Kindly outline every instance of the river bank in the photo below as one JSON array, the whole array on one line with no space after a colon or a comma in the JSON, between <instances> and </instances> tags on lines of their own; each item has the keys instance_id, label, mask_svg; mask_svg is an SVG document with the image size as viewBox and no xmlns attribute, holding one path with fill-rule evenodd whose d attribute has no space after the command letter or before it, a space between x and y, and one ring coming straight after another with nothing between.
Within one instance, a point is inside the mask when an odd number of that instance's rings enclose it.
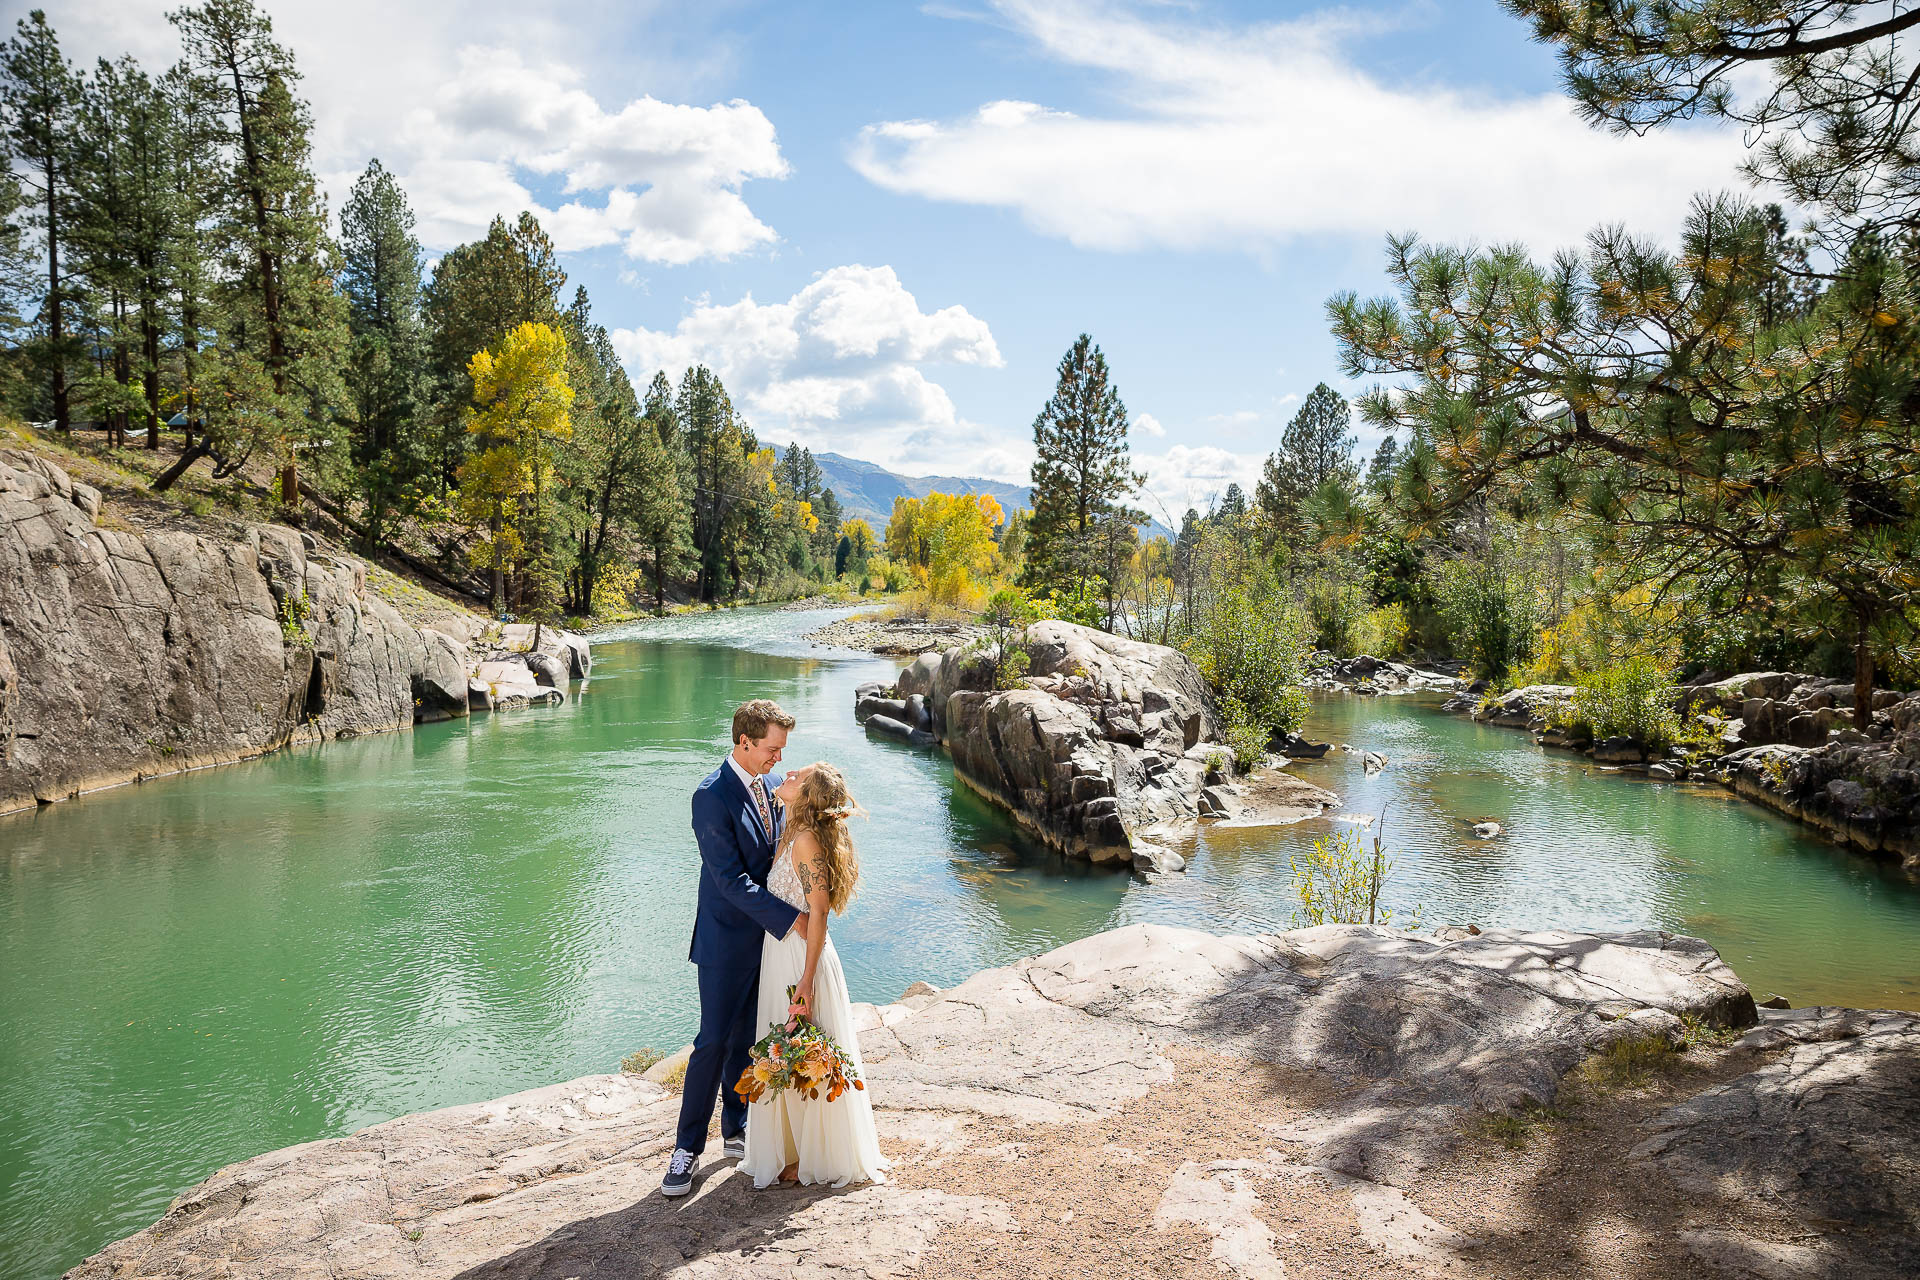
<instances>
[{"instance_id":1,"label":"river bank","mask_svg":"<svg viewBox=\"0 0 1920 1280\"><path fill-rule=\"evenodd\" d=\"M1333 926L1272 936L1226 937L1155 926L1117 930L864 1013L861 1046L893 1179L889 1186L752 1193L724 1160L708 1158L692 1200L671 1204L657 1194L678 1100L649 1080L604 1075L386 1124L236 1164L179 1197L162 1221L75 1267L70 1280L200 1276L237 1268L260 1280L371 1274L426 1279L492 1272L542 1278L594 1274L746 1276L804 1268L823 1276L1026 1276L1123 1267L1156 1275L1333 1276L1402 1274L1681 1277L1755 1274L1890 1279L1920 1265L1920 1018L1849 1010L1757 1011L1741 982L1704 943L1663 933L1596 935L1445 930L1423 937L1380 928ZM1124 1189L1118 1197L1085 1198L1095 1179Z\"/></svg>"},{"instance_id":2,"label":"river bank","mask_svg":"<svg viewBox=\"0 0 1920 1280\"><path fill-rule=\"evenodd\" d=\"M39 453L0 449L0 816L121 785L260 757L287 747L364 736L469 714L563 701L569 684L591 672L590 647L578 636L550 628L502 627L450 600L383 574L316 535L280 525L170 516L155 524Z\"/></svg>"},{"instance_id":3,"label":"river bank","mask_svg":"<svg viewBox=\"0 0 1920 1280\"><path fill-rule=\"evenodd\" d=\"M1863 731L1854 726L1852 683L1799 673L1754 672L1704 680L1677 687L1673 710L1693 734L1683 745L1657 747L1623 735L1599 740L1569 712L1577 690L1571 685L1530 685L1499 692L1485 692L1485 681L1470 685L1456 670L1388 663L1367 655L1346 659L1316 653L1308 687L1357 695L1452 692L1444 709L1495 727L1526 731L1542 749L1570 752L1591 759L1597 767L1663 782L1690 782L1715 786L1817 831L1830 843L1896 866L1920 880L1920 692L1874 689L1870 725Z\"/></svg>"}]
</instances>

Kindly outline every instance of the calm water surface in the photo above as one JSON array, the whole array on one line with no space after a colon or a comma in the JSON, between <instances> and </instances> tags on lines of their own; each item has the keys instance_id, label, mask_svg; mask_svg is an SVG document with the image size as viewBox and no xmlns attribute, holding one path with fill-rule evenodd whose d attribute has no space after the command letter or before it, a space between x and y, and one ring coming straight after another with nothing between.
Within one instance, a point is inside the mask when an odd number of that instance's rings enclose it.
<instances>
[{"instance_id":1,"label":"calm water surface","mask_svg":"<svg viewBox=\"0 0 1920 1280\"><path fill-rule=\"evenodd\" d=\"M1333 829L1325 820L1284 829L1211 831L1193 846L1191 873L1152 885L1048 856L953 780L944 757L868 741L850 719L853 686L894 672L892 661L809 649L799 638L818 616L741 612L627 628L597 641L595 677L568 706L432 726L106 792L0 822L0 1278L49 1280L96 1248L157 1218L172 1197L226 1162L399 1115L612 1069L632 1048L682 1045L695 1023L692 971L684 962L698 864L687 822L690 790L724 753L731 708L751 696L774 696L801 719L787 759L838 761L874 817L858 829L866 874L859 900L833 928L855 998L884 1003L920 977L939 984L1119 924L1145 920L1241 931L1286 927L1291 899L1286 851ZM1315 734L1387 753L1391 767L1371 779L1340 753L1297 769L1344 796L1346 811L1381 811L1399 863L1388 900L1430 921L1606 928L1653 924L1708 937L1755 988L1810 1002L1920 1007L1920 890L1718 793L1625 779L1412 700L1333 696L1315 703ZM1467 823L1490 816L1510 833L1493 843L1471 839Z\"/></svg>"}]
</instances>

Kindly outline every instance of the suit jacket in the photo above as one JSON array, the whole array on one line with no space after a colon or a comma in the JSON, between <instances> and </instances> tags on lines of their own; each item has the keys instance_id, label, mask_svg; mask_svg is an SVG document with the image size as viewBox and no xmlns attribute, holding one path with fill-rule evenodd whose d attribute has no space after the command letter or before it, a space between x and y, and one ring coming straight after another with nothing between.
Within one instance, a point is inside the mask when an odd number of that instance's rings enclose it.
<instances>
[{"instance_id":1,"label":"suit jacket","mask_svg":"<svg viewBox=\"0 0 1920 1280\"><path fill-rule=\"evenodd\" d=\"M762 824L755 801L733 768L724 760L695 790L692 802L692 822L702 863L695 922L688 958L695 964L736 969L758 969L764 935L785 936L800 912L765 888L778 840L780 821L776 808L775 828L769 832ZM780 780L769 774L767 785L775 788Z\"/></svg>"}]
</instances>

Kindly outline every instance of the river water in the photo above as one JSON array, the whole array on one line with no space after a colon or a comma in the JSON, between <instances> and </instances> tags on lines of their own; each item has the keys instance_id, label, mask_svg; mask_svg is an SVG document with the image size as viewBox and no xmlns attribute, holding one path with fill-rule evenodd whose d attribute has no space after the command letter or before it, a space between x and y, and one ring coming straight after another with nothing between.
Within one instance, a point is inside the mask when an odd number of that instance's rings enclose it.
<instances>
[{"instance_id":1,"label":"river water","mask_svg":"<svg viewBox=\"0 0 1920 1280\"><path fill-rule=\"evenodd\" d=\"M855 998L885 1003L916 978L946 986L974 972L1127 922L1156 921L1234 932L1286 928L1291 916L1287 850L1333 830L1330 820L1268 830L1213 829L1193 846L1190 873L1154 884L1050 856L955 781L943 756L867 740L851 719L852 688L896 671L892 660L813 649L798 637L822 616L743 611L632 626L597 638L595 676L567 706L451 722L123 788L0 821L0 1278L49 1280L103 1244L153 1221L176 1194L227 1162L400 1115L613 1069L635 1047L670 1050L689 1040L696 1012L686 950L698 864L687 821L690 790L723 756L731 709L748 697L774 696L800 718L787 762L837 761L873 816L857 828L865 868L861 896L833 928ZM1438 922L1605 928L1656 925L1709 938L1755 990L1809 1002L1920 1008L1920 889L1715 790L1643 782L1440 712L1431 700L1326 696L1315 701L1310 733L1388 754L1392 764L1373 778L1340 752L1296 770L1342 795L1346 812L1381 812L1398 860L1387 903ZM1499 820L1507 835L1479 842L1468 824Z\"/></svg>"}]
</instances>

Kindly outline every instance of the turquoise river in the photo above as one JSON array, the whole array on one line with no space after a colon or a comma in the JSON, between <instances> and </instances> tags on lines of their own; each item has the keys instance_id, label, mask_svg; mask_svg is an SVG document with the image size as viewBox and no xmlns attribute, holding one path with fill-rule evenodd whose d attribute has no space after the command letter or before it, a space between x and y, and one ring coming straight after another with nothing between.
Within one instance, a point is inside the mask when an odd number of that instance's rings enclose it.
<instances>
[{"instance_id":1,"label":"turquoise river","mask_svg":"<svg viewBox=\"0 0 1920 1280\"><path fill-rule=\"evenodd\" d=\"M1150 920L1233 932L1287 928L1292 900L1286 851L1333 829L1330 819L1268 830L1215 830L1194 846L1190 873L1157 882L1062 861L1020 840L1009 822L955 782L944 756L868 741L851 719L852 688L897 669L888 659L811 648L800 637L820 616L747 610L629 627L596 637L596 674L567 706L436 725L103 792L0 821L0 1278L50 1280L100 1246L157 1218L178 1192L233 1160L412 1112L614 1069L630 1049L684 1044L694 1024L693 973L685 962L697 865L687 821L689 790L722 757L731 708L751 696L776 697L800 718L788 763L827 757L843 765L873 818L858 828L866 875L855 907L833 926L856 999L886 1002L917 978L940 984L1120 924ZM1315 701L1311 734L1387 753L1391 766L1367 778L1352 754L1296 766L1358 813L1384 810L1397 863L1387 900L1427 921L1607 929L1652 925L1707 937L1754 988L1795 1001L1920 1008L1920 889L1717 791L1632 780L1439 711L1431 699L1331 696ZM1467 829L1475 818L1497 819L1508 834L1483 843Z\"/></svg>"}]
</instances>

